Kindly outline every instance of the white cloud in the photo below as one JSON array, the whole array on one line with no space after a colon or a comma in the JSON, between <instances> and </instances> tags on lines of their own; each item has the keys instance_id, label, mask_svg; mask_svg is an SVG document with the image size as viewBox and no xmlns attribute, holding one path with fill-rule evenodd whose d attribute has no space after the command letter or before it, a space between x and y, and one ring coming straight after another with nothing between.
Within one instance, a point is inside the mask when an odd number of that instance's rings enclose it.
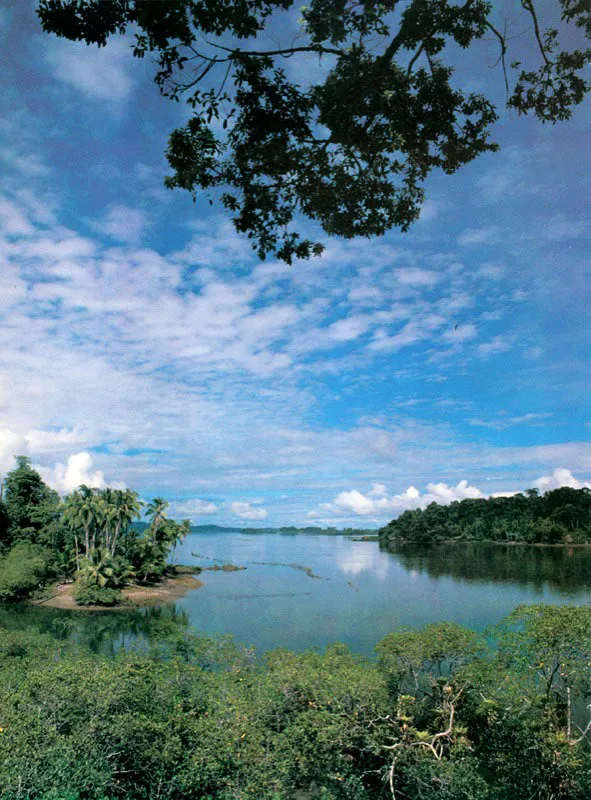
<instances>
[{"instance_id":1,"label":"white cloud","mask_svg":"<svg viewBox=\"0 0 591 800\"><path fill-rule=\"evenodd\" d=\"M192 520L196 517L206 515L210 515L216 513L220 508L213 502L195 498L182 501L174 502L171 507L172 513L176 516L188 517Z\"/></svg>"},{"instance_id":2,"label":"white cloud","mask_svg":"<svg viewBox=\"0 0 591 800\"><path fill-rule=\"evenodd\" d=\"M505 352L511 349L512 343L507 337L499 335L494 337L488 342L483 343L478 346L478 351L480 355L484 357Z\"/></svg>"},{"instance_id":3,"label":"white cloud","mask_svg":"<svg viewBox=\"0 0 591 800\"><path fill-rule=\"evenodd\" d=\"M35 230L24 210L16 204L5 198L0 198L0 225L7 236L17 236L19 237L31 235Z\"/></svg>"},{"instance_id":4,"label":"white cloud","mask_svg":"<svg viewBox=\"0 0 591 800\"><path fill-rule=\"evenodd\" d=\"M484 262L478 270L478 277L487 278L493 280L498 280L504 275L505 271L504 265L492 262Z\"/></svg>"},{"instance_id":5,"label":"white cloud","mask_svg":"<svg viewBox=\"0 0 591 800\"><path fill-rule=\"evenodd\" d=\"M425 340L430 340L436 330L446 323L446 318L438 314L429 311L418 315L403 326L399 332L393 335L389 335L383 330L378 330L369 346L371 350L386 352L392 352L418 343Z\"/></svg>"},{"instance_id":6,"label":"white cloud","mask_svg":"<svg viewBox=\"0 0 591 800\"><path fill-rule=\"evenodd\" d=\"M544 354L544 350L539 346L535 346L531 348L524 352L524 357L528 360L538 360Z\"/></svg>"},{"instance_id":7,"label":"white cloud","mask_svg":"<svg viewBox=\"0 0 591 800\"><path fill-rule=\"evenodd\" d=\"M369 323L368 317L358 315L339 320L331 325L328 329L328 336L333 340L339 342L346 342L351 341L357 338L367 330Z\"/></svg>"},{"instance_id":8,"label":"white cloud","mask_svg":"<svg viewBox=\"0 0 591 800\"><path fill-rule=\"evenodd\" d=\"M427 199L422 203L420 211L419 221L423 223L431 221L438 217L441 211L445 207L442 203L437 203L431 199Z\"/></svg>"},{"instance_id":9,"label":"white cloud","mask_svg":"<svg viewBox=\"0 0 591 800\"><path fill-rule=\"evenodd\" d=\"M496 227L489 227L485 228L470 228L466 229L457 237L457 241L460 246L467 246L489 244L493 243L496 240L498 231Z\"/></svg>"},{"instance_id":10,"label":"white cloud","mask_svg":"<svg viewBox=\"0 0 591 800\"><path fill-rule=\"evenodd\" d=\"M568 487L576 489L587 488L591 488L591 482L581 481L574 477L570 470L563 468L558 468L549 476L543 476L534 481L534 486L544 493L562 487Z\"/></svg>"},{"instance_id":11,"label":"white cloud","mask_svg":"<svg viewBox=\"0 0 591 800\"><path fill-rule=\"evenodd\" d=\"M484 496L480 490L473 486L468 485L467 480L462 480L455 486L449 486L445 483L428 483L424 495L414 486L408 487L403 493L390 496L386 495L386 487L382 484L375 484L371 491L366 495L356 489L341 492L329 503L320 505L321 512L328 512L340 517L345 517L350 514L361 516L382 518L396 512L401 513L406 510L425 507L433 502L445 505L457 500L469 498L479 498Z\"/></svg>"},{"instance_id":12,"label":"white cloud","mask_svg":"<svg viewBox=\"0 0 591 800\"><path fill-rule=\"evenodd\" d=\"M53 488L63 494L67 494L75 490L82 485L86 485L92 488L104 489L107 485L102 471L94 469L93 461L89 453L85 452L69 455L66 465L58 461L52 469L36 466L43 479Z\"/></svg>"},{"instance_id":13,"label":"white cloud","mask_svg":"<svg viewBox=\"0 0 591 800\"><path fill-rule=\"evenodd\" d=\"M540 420L546 419L552 416L551 412L538 413L530 412L523 415L511 417L500 415L498 419L488 420L483 420L475 418L468 420L468 424L473 426L489 428L499 431L502 431L512 427L530 423L540 424Z\"/></svg>"},{"instance_id":14,"label":"white cloud","mask_svg":"<svg viewBox=\"0 0 591 800\"><path fill-rule=\"evenodd\" d=\"M264 508L254 507L252 503L247 501L234 501L229 504L229 510L238 517L249 520L263 520L267 518L268 513Z\"/></svg>"},{"instance_id":15,"label":"white cloud","mask_svg":"<svg viewBox=\"0 0 591 800\"><path fill-rule=\"evenodd\" d=\"M443 334L443 338L447 341L454 343L460 343L471 340L477 336L477 329L475 325L471 323L467 323L465 324L458 324L452 329L447 331Z\"/></svg>"},{"instance_id":16,"label":"white cloud","mask_svg":"<svg viewBox=\"0 0 591 800\"><path fill-rule=\"evenodd\" d=\"M14 459L16 455L22 455L26 454L26 442L24 436L18 434L8 429L0 429L0 473L5 473L13 468L14 464Z\"/></svg>"},{"instance_id":17,"label":"white cloud","mask_svg":"<svg viewBox=\"0 0 591 800\"><path fill-rule=\"evenodd\" d=\"M576 220L567 218L562 214L558 214L551 219L547 225L543 227L543 234L549 241L560 242L589 235L589 228L588 221L583 219Z\"/></svg>"},{"instance_id":18,"label":"white cloud","mask_svg":"<svg viewBox=\"0 0 591 800\"><path fill-rule=\"evenodd\" d=\"M108 47L101 48L61 39L44 40L46 61L53 70L57 79L73 87L91 99L118 104L128 99L133 83L130 71L132 54L129 42L119 38L111 38Z\"/></svg>"},{"instance_id":19,"label":"white cloud","mask_svg":"<svg viewBox=\"0 0 591 800\"><path fill-rule=\"evenodd\" d=\"M104 218L91 224L96 230L120 242L135 243L140 241L143 232L146 225L146 219L145 214L141 210L122 205L111 205L106 211Z\"/></svg>"},{"instance_id":20,"label":"white cloud","mask_svg":"<svg viewBox=\"0 0 591 800\"><path fill-rule=\"evenodd\" d=\"M79 427L72 428L62 428L58 430L31 430L25 434L25 440L31 453L50 453L56 450L65 447L71 448L74 445L79 445L86 441L88 435Z\"/></svg>"},{"instance_id":21,"label":"white cloud","mask_svg":"<svg viewBox=\"0 0 591 800\"><path fill-rule=\"evenodd\" d=\"M527 160L531 158L531 150L526 150L509 145L499 157L494 168L483 175L477 180L477 184L484 199L493 202L506 202L508 197L514 197L533 192L532 184L524 179Z\"/></svg>"},{"instance_id":22,"label":"white cloud","mask_svg":"<svg viewBox=\"0 0 591 800\"><path fill-rule=\"evenodd\" d=\"M395 270L395 274L398 280L401 284L416 287L431 287L438 283L442 280L442 276L434 271L417 268L402 268Z\"/></svg>"}]
</instances>

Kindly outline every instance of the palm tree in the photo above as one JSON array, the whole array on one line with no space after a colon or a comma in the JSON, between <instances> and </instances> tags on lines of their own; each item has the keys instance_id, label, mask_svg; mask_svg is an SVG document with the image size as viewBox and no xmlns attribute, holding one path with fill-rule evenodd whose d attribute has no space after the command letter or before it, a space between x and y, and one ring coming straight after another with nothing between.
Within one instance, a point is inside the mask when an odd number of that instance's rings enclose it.
<instances>
[{"instance_id":1,"label":"palm tree","mask_svg":"<svg viewBox=\"0 0 591 800\"><path fill-rule=\"evenodd\" d=\"M107 552L110 552L111 542L111 524L113 517L114 508L116 503L116 491L107 487L99 494L100 501L102 532L104 541L103 544Z\"/></svg>"},{"instance_id":2,"label":"palm tree","mask_svg":"<svg viewBox=\"0 0 591 800\"><path fill-rule=\"evenodd\" d=\"M140 516L142 503L137 492L130 490L116 490L114 493L114 503L112 513L112 518L115 525L113 537L110 550L111 556L115 555L118 537L121 531L127 532L127 528L132 521Z\"/></svg>"},{"instance_id":3,"label":"palm tree","mask_svg":"<svg viewBox=\"0 0 591 800\"><path fill-rule=\"evenodd\" d=\"M169 503L161 497L156 497L147 506L146 510L147 514L151 521L152 539L152 543L156 545L156 534L158 529L167 518L165 511L169 507Z\"/></svg>"},{"instance_id":4,"label":"palm tree","mask_svg":"<svg viewBox=\"0 0 591 800\"><path fill-rule=\"evenodd\" d=\"M77 530L79 526L79 499L75 492L66 498L64 506L63 515L64 521L74 533L74 537L76 568L78 572L80 569L80 560L78 539Z\"/></svg>"},{"instance_id":5,"label":"palm tree","mask_svg":"<svg viewBox=\"0 0 591 800\"><path fill-rule=\"evenodd\" d=\"M74 529L82 527L84 533L85 555L88 559L91 551L91 542L90 533L96 526L100 513L97 497L93 489L85 485L81 485L78 490L75 490L66 500L66 507L64 513L64 517L67 523ZM77 564L79 563L77 535L75 537L77 557ZM93 531L93 547L95 537Z\"/></svg>"}]
</instances>

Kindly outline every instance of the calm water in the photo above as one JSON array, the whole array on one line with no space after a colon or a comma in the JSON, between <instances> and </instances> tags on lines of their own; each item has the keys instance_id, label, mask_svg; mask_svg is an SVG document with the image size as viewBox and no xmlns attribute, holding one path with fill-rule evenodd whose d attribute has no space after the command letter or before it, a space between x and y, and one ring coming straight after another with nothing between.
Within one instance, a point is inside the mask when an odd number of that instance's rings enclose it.
<instances>
[{"instance_id":1,"label":"calm water","mask_svg":"<svg viewBox=\"0 0 591 800\"><path fill-rule=\"evenodd\" d=\"M359 653L370 654L381 637L400 625L420 626L437 620L452 620L478 630L500 620L521 603L591 603L591 548L572 549L510 547L468 544L403 549L398 552L385 552L374 542L356 542L341 536L216 533L192 534L177 551L175 561L205 566L228 563L247 567L239 572L205 571L202 576L205 586L184 596L173 606L141 612L67 613L28 607L0 607L0 624L15 627L31 626L83 639L98 649L113 650L136 636L148 636L160 620L174 618L205 634L231 634L240 642L262 650L283 647L299 650L339 640Z\"/></svg>"}]
</instances>

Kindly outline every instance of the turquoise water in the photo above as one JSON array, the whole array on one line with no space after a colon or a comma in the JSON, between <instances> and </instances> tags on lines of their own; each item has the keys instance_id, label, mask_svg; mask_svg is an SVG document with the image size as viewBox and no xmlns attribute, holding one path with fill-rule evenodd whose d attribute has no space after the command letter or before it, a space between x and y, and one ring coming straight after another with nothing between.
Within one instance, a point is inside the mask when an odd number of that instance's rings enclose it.
<instances>
[{"instance_id":1,"label":"turquoise water","mask_svg":"<svg viewBox=\"0 0 591 800\"><path fill-rule=\"evenodd\" d=\"M478 630L498 621L522 603L591 603L591 548L574 549L510 547L476 544L442 545L425 549L407 548L394 553L381 550L376 542L357 542L343 536L216 533L192 533L174 555L176 563L207 565L230 563L247 568L238 572L205 571L201 576L204 587L190 592L172 606L147 611L87 613L25 607L0 609L0 625L56 630L88 641L98 649L113 650L135 637L148 635L155 620L173 617L198 632L209 634L232 634L238 642L264 650L280 647L300 650L342 640L357 652L370 655L377 642L391 630L402 625L418 626L438 620L451 620Z\"/></svg>"}]
</instances>

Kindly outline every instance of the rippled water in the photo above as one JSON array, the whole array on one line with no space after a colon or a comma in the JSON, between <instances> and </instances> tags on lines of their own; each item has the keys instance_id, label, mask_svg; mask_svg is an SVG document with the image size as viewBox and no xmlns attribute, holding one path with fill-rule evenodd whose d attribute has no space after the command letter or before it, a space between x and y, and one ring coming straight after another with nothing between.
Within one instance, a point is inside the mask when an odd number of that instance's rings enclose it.
<instances>
[{"instance_id":1,"label":"rippled water","mask_svg":"<svg viewBox=\"0 0 591 800\"><path fill-rule=\"evenodd\" d=\"M299 650L336 641L345 642L358 653L371 654L376 643L391 630L402 625L418 626L438 620L452 620L478 630L500 620L521 603L591 603L591 549L535 548L473 544L441 545L423 549L405 548L394 553L381 550L376 542L357 542L342 536L223 533L192 533L174 555L177 563L208 565L230 563L247 568L237 572L205 571L201 576L205 586L188 594L172 607L140 612L67 613L28 607L0 608L0 624L22 627L31 625L43 629L63 629L63 635L75 635L101 649L112 650L131 638L146 635L154 621L172 615L198 631L208 634L232 634L238 641L261 650L283 647Z\"/></svg>"}]
</instances>

